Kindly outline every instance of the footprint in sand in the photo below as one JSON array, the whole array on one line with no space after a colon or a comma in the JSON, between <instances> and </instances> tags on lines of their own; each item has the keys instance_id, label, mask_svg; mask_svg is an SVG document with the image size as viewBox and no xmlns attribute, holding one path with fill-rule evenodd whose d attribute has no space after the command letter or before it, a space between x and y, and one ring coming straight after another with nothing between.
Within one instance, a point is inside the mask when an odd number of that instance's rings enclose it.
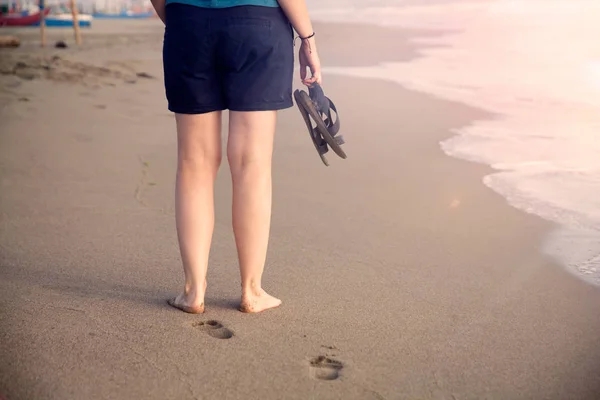
<instances>
[{"instance_id":1,"label":"footprint in sand","mask_svg":"<svg viewBox=\"0 0 600 400\"><path fill-rule=\"evenodd\" d=\"M233 331L223 326L220 322L214 320L205 321L195 322L191 325L202 330L206 332L211 336L220 339L231 339L234 335Z\"/></svg>"},{"instance_id":2,"label":"footprint in sand","mask_svg":"<svg viewBox=\"0 0 600 400\"><path fill-rule=\"evenodd\" d=\"M319 356L310 360L310 372L312 377L321 380L334 380L338 378L340 371L343 367L342 363L332 358L324 356Z\"/></svg>"},{"instance_id":3,"label":"footprint in sand","mask_svg":"<svg viewBox=\"0 0 600 400\"><path fill-rule=\"evenodd\" d=\"M151 75L145 72L137 72L136 75L137 77L142 78L150 79L154 79L155 78Z\"/></svg>"}]
</instances>

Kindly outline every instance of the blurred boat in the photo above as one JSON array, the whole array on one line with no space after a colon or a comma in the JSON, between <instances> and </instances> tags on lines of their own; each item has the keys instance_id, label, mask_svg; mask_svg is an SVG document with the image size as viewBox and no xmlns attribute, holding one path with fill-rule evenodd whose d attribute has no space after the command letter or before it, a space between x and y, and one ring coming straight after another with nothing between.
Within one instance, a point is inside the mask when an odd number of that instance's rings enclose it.
<instances>
[{"instance_id":1,"label":"blurred boat","mask_svg":"<svg viewBox=\"0 0 600 400\"><path fill-rule=\"evenodd\" d=\"M146 12L135 12L126 10L119 13L107 13L97 12L92 14L93 17L99 19L140 19L149 18L153 16L153 12L150 11Z\"/></svg>"},{"instance_id":2,"label":"blurred boat","mask_svg":"<svg viewBox=\"0 0 600 400\"><path fill-rule=\"evenodd\" d=\"M39 25L42 13L38 11L34 13L11 13L0 15L0 26L30 26ZM50 12L49 8L44 10L44 15L47 16Z\"/></svg>"},{"instance_id":3,"label":"blurred boat","mask_svg":"<svg viewBox=\"0 0 600 400\"><path fill-rule=\"evenodd\" d=\"M45 23L47 27L73 27L73 18L72 14L60 13L62 14L51 14L45 18ZM93 18L91 15L83 14L78 14L78 23L80 27L91 27L91 25ZM39 26L40 22L38 21L35 25Z\"/></svg>"}]
</instances>

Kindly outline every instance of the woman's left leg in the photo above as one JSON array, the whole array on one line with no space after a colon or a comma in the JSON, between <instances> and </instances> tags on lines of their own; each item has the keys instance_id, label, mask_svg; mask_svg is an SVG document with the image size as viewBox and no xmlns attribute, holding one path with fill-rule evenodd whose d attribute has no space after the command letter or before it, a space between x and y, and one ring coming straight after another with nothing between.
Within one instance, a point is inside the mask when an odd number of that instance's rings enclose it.
<instances>
[{"instance_id":1,"label":"woman's left leg","mask_svg":"<svg viewBox=\"0 0 600 400\"><path fill-rule=\"evenodd\" d=\"M204 312L204 299L206 288L206 276L214 224L214 183L221 161L221 111L192 115L177 114L178 160L176 182L176 225L185 278L184 290L174 300L170 300L171 305L188 312L199 313Z\"/></svg>"}]
</instances>

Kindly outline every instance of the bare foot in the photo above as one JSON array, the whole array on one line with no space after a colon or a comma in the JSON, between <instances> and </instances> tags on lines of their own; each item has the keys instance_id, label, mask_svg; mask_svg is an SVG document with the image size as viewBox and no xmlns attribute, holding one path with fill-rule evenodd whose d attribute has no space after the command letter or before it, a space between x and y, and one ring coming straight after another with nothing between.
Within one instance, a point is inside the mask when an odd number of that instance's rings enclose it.
<instances>
[{"instance_id":1,"label":"bare foot","mask_svg":"<svg viewBox=\"0 0 600 400\"><path fill-rule=\"evenodd\" d=\"M180 298L178 297L176 298L169 299L168 298L167 303L171 306L187 313L196 314L204 313L204 303L202 303L198 305L191 306L186 304L182 301L178 300Z\"/></svg>"},{"instance_id":2,"label":"bare foot","mask_svg":"<svg viewBox=\"0 0 600 400\"><path fill-rule=\"evenodd\" d=\"M240 305L239 310L245 313L256 313L264 311L268 309L275 308L281 305L282 301L268 294L263 290L261 288L258 294L244 294Z\"/></svg>"},{"instance_id":3,"label":"bare foot","mask_svg":"<svg viewBox=\"0 0 600 400\"><path fill-rule=\"evenodd\" d=\"M171 298L166 302L171 306L187 313L196 314L204 313L204 294L200 295L194 291L185 289L187 290L175 298ZM206 282L205 284L205 291L206 289Z\"/></svg>"}]
</instances>

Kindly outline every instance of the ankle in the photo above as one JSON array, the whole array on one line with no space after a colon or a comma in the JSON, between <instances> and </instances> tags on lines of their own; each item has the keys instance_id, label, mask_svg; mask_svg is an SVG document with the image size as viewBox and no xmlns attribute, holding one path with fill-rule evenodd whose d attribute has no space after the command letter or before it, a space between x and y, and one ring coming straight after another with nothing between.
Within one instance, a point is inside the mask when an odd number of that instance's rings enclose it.
<instances>
[{"instance_id":1,"label":"ankle","mask_svg":"<svg viewBox=\"0 0 600 400\"><path fill-rule=\"evenodd\" d=\"M256 297L260 296L264 292L262 288L260 283L254 282L250 282L249 284L243 285L242 286L242 297L245 298Z\"/></svg>"},{"instance_id":2,"label":"ankle","mask_svg":"<svg viewBox=\"0 0 600 400\"><path fill-rule=\"evenodd\" d=\"M186 282L184 288L184 295L187 297L204 297L205 292L206 292L207 283L205 280L202 284L198 284L194 282Z\"/></svg>"}]
</instances>

